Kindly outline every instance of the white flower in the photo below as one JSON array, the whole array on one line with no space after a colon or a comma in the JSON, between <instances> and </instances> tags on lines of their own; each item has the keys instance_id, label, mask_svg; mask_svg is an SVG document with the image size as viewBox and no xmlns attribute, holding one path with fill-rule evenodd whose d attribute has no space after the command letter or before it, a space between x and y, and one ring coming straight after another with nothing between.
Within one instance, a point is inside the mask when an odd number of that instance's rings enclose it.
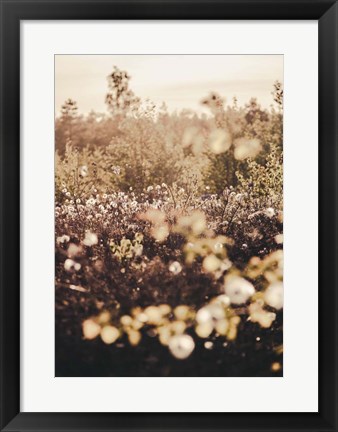
<instances>
[{"instance_id":1,"label":"white flower","mask_svg":"<svg viewBox=\"0 0 338 432\"><path fill-rule=\"evenodd\" d=\"M195 347L195 344L193 339L191 336L184 334L180 335L176 335L170 338L169 343L169 349L172 354L172 355L178 359L184 359L190 356L190 355L193 351Z\"/></svg>"},{"instance_id":2,"label":"white flower","mask_svg":"<svg viewBox=\"0 0 338 432\"><path fill-rule=\"evenodd\" d=\"M198 324L202 324L207 323L212 321L212 316L210 310L205 306L198 310L197 314L196 315L196 320Z\"/></svg>"},{"instance_id":3,"label":"white flower","mask_svg":"<svg viewBox=\"0 0 338 432\"><path fill-rule=\"evenodd\" d=\"M88 175L88 167L85 165L81 167L79 171L80 171L80 175L83 177L84 177Z\"/></svg>"},{"instance_id":4,"label":"white flower","mask_svg":"<svg viewBox=\"0 0 338 432\"><path fill-rule=\"evenodd\" d=\"M182 267L180 263L178 261L174 261L174 262L170 264L169 269L169 271L176 275L177 274L178 274L182 271Z\"/></svg>"},{"instance_id":5,"label":"white flower","mask_svg":"<svg viewBox=\"0 0 338 432\"><path fill-rule=\"evenodd\" d=\"M112 170L115 175L119 175L121 171L121 168L118 166L112 166Z\"/></svg>"},{"instance_id":6,"label":"white flower","mask_svg":"<svg viewBox=\"0 0 338 432\"><path fill-rule=\"evenodd\" d=\"M71 259L66 259L65 264L64 262L64 267L66 271L71 271L73 270L77 271L81 269L81 264L77 263Z\"/></svg>"},{"instance_id":7,"label":"white flower","mask_svg":"<svg viewBox=\"0 0 338 432\"><path fill-rule=\"evenodd\" d=\"M210 134L209 141L209 146L211 151L215 154L220 154L225 152L230 148L231 144L231 136L229 132L225 130L217 129L216 129Z\"/></svg>"},{"instance_id":8,"label":"white flower","mask_svg":"<svg viewBox=\"0 0 338 432\"><path fill-rule=\"evenodd\" d=\"M96 202L94 198L91 198L87 200L86 204L87 206L91 206L95 205L95 201Z\"/></svg>"},{"instance_id":9,"label":"white flower","mask_svg":"<svg viewBox=\"0 0 338 432\"><path fill-rule=\"evenodd\" d=\"M73 243L70 243L68 249L67 248L67 253L68 257L72 258L81 253L81 247Z\"/></svg>"},{"instance_id":10,"label":"white flower","mask_svg":"<svg viewBox=\"0 0 338 432\"><path fill-rule=\"evenodd\" d=\"M209 341L207 341L204 343L204 347L209 350L213 348L213 342Z\"/></svg>"},{"instance_id":11,"label":"white flower","mask_svg":"<svg viewBox=\"0 0 338 432\"><path fill-rule=\"evenodd\" d=\"M100 325L95 322L95 321L91 319L86 319L82 324L82 328L84 337L87 339L93 339L97 337L100 333L101 329Z\"/></svg>"},{"instance_id":12,"label":"white flower","mask_svg":"<svg viewBox=\"0 0 338 432\"><path fill-rule=\"evenodd\" d=\"M284 290L283 289L283 283L278 281L273 283L266 289L264 296L264 299L267 304L272 307L278 310L282 308L283 306L283 300L284 302L283 294Z\"/></svg>"},{"instance_id":13,"label":"white flower","mask_svg":"<svg viewBox=\"0 0 338 432\"><path fill-rule=\"evenodd\" d=\"M98 238L96 234L95 233L87 232L83 241L83 244L86 246L92 246L98 243Z\"/></svg>"},{"instance_id":14,"label":"white flower","mask_svg":"<svg viewBox=\"0 0 338 432\"><path fill-rule=\"evenodd\" d=\"M64 236L57 237L57 244L64 243L68 243L70 241L70 237L67 235L62 235Z\"/></svg>"},{"instance_id":15,"label":"white flower","mask_svg":"<svg viewBox=\"0 0 338 432\"><path fill-rule=\"evenodd\" d=\"M237 160L243 160L249 157L253 158L257 156L257 155L262 149L262 147L259 140L257 139L239 138L235 140L234 145L235 146L234 155Z\"/></svg>"},{"instance_id":16,"label":"white flower","mask_svg":"<svg viewBox=\"0 0 338 432\"><path fill-rule=\"evenodd\" d=\"M107 344L111 344L115 342L118 338L120 336L120 332L119 331L116 327L109 325L106 326L105 325L101 331L101 338L103 342Z\"/></svg>"},{"instance_id":17,"label":"white flower","mask_svg":"<svg viewBox=\"0 0 338 432\"><path fill-rule=\"evenodd\" d=\"M203 263L203 269L207 272L211 272L215 271L220 268L221 264L222 264L221 260L216 257L215 255L211 254L204 258Z\"/></svg>"},{"instance_id":18,"label":"white flower","mask_svg":"<svg viewBox=\"0 0 338 432\"><path fill-rule=\"evenodd\" d=\"M253 286L250 282L243 278L238 276L230 276L225 278L225 292L230 299L231 303L236 304L241 304L246 302L255 292L255 290Z\"/></svg>"},{"instance_id":19,"label":"white flower","mask_svg":"<svg viewBox=\"0 0 338 432\"><path fill-rule=\"evenodd\" d=\"M275 215L275 211L274 209L270 207L271 208L267 208L265 211L265 214L270 218L271 218Z\"/></svg>"}]
</instances>

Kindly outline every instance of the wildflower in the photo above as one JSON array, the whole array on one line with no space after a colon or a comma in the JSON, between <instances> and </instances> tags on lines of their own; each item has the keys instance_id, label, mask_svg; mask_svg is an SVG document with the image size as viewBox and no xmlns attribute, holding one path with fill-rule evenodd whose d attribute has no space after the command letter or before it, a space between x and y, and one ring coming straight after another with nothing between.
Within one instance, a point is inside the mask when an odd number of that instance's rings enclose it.
<instances>
[{"instance_id":1,"label":"wildflower","mask_svg":"<svg viewBox=\"0 0 338 432\"><path fill-rule=\"evenodd\" d=\"M266 290L264 294L264 299L267 304L272 307L278 310L282 308L283 306L283 283L278 281L272 283Z\"/></svg>"},{"instance_id":2,"label":"wildflower","mask_svg":"<svg viewBox=\"0 0 338 432\"><path fill-rule=\"evenodd\" d=\"M177 319L182 321L186 320L189 316L189 307L184 305L179 305L181 306L177 306L174 310L174 314Z\"/></svg>"},{"instance_id":3,"label":"wildflower","mask_svg":"<svg viewBox=\"0 0 338 432\"><path fill-rule=\"evenodd\" d=\"M173 321L170 326L171 329L174 334L183 334L186 329L186 323L183 321L179 320L177 321Z\"/></svg>"},{"instance_id":4,"label":"wildflower","mask_svg":"<svg viewBox=\"0 0 338 432\"><path fill-rule=\"evenodd\" d=\"M207 341L204 343L204 347L209 350L213 348L213 342L209 341Z\"/></svg>"},{"instance_id":5,"label":"wildflower","mask_svg":"<svg viewBox=\"0 0 338 432\"><path fill-rule=\"evenodd\" d=\"M227 295L223 294L218 296L211 302L214 303L218 303L224 307L226 307L230 306L230 299Z\"/></svg>"},{"instance_id":6,"label":"wildflower","mask_svg":"<svg viewBox=\"0 0 338 432\"><path fill-rule=\"evenodd\" d=\"M91 198L87 200L86 203L87 206L91 206L95 205L96 202L94 198Z\"/></svg>"},{"instance_id":7,"label":"wildflower","mask_svg":"<svg viewBox=\"0 0 338 432\"><path fill-rule=\"evenodd\" d=\"M279 372L277 371L281 370L281 364L279 362L275 362L271 364L271 370L274 372Z\"/></svg>"},{"instance_id":8,"label":"wildflower","mask_svg":"<svg viewBox=\"0 0 338 432\"><path fill-rule=\"evenodd\" d=\"M207 272L211 272L215 271L220 268L221 263L222 263L220 259L218 259L215 255L211 254L204 258L203 263L203 269Z\"/></svg>"},{"instance_id":9,"label":"wildflower","mask_svg":"<svg viewBox=\"0 0 338 432\"><path fill-rule=\"evenodd\" d=\"M57 244L69 243L68 242L70 241L70 237L67 235L63 235L59 237L57 237L56 242L57 240Z\"/></svg>"},{"instance_id":10,"label":"wildflower","mask_svg":"<svg viewBox=\"0 0 338 432\"><path fill-rule=\"evenodd\" d=\"M83 243L84 245L89 247L97 244L98 242L98 238L96 234L91 232L87 232L83 241Z\"/></svg>"},{"instance_id":11,"label":"wildflower","mask_svg":"<svg viewBox=\"0 0 338 432\"><path fill-rule=\"evenodd\" d=\"M212 318L211 314L209 309L206 306L200 309L199 309L196 315L196 319L197 323L202 324L206 323L211 322Z\"/></svg>"},{"instance_id":12,"label":"wildflower","mask_svg":"<svg viewBox=\"0 0 338 432\"><path fill-rule=\"evenodd\" d=\"M143 251L143 245L137 243L133 248L133 249L135 256L141 256Z\"/></svg>"},{"instance_id":13,"label":"wildflower","mask_svg":"<svg viewBox=\"0 0 338 432\"><path fill-rule=\"evenodd\" d=\"M164 224L160 226L156 226L151 229L151 234L158 242L162 242L165 241L169 234L169 228L168 224Z\"/></svg>"},{"instance_id":14,"label":"wildflower","mask_svg":"<svg viewBox=\"0 0 338 432\"><path fill-rule=\"evenodd\" d=\"M151 324L156 325L160 324L162 320L162 314L159 308L155 306L148 306L144 311L145 316L146 314L147 319L147 323Z\"/></svg>"},{"instance_id":15,"label":"wildflower","mask_svg":"<svg viewBox=\"0 0 338 432\"><path fill-rule=\"evenodd\" d=\"M224 247L222 243L219 242L215 244L213 248L216 253L222 252Z\"/></svg>"},{"instance_id":16,"label":"wildflower","mask_svg":"<svg viewBox=\"0 0 338 432\"><path fill-rule=\"evenodd\" d=\"M260 324L262 328L269 328L274 320L276 319L276 314L271 312L269 312L263 309L264 302L259 300L254 302L249 305L249 311L250 317L252 322L256 322Z\"/></svg>"},{"instance_id":17,"label":"wildflower","mask_svg":"<svg viewBox=\"0 0 338 432\"><path fill-rule=\"evenodd\" d=\"M74 270L77 271L81 269L81 264L77 263L71 259L66 259L64 265L65 270L70 272Z\"/></svg>"},{"instance_id":18,"label":"wildflower","mask_svg":"<svg viewBox=\"0 0 338 432\"><path fill-rule=\"evenodd\" d=\"M204 322L206 323L199 324L196 326L195 331L198 336L202 338L206 338L209 337L212 332L214 328L212 322Z\"/></svg>"},{"instance_id":19,"label":"wildflower","mask_svg":"<svg viewBox=\"0 0 338 432\"><path fill-rule=\"evenodd\" d=\"M275 236L275 242L278 244L283 244L283 234L279 234Z\"/></svg>"},{"instance_id":20,"label":"wildflower","mask_svg":"<svg viewBox=\"0 0 338 432\"><path fill-rule=\"evenodd\" d=\"M250 282L243 278L238 276L229 276L225 278L225 293L230 299L231 303L236 304L241 304L246 302L255 292L255 290L253 286Z\"/></svg>"},{"instance_id":21,"label":"wildflower","mask_svg":"<svg viewBox=\"0 0 338 432\"><path fill-rule=\"evenodd\" d=\"M120 319L120 321L122 325L127 327L132 325L133 321L133 318L131 316L127 315L123 315Z\"/></svg>"},{"instance_id":22,"label":"wildflower","mask_svg":"<svg viewBox=\"0 0 338 432\"><path fill-rule=\"evenodd\" d=\"M98 317L98 322L101 324L107 324L111 318L111 314L107 311L103 311Z\"/></svg>"},{"instance_id":23,"label":"wildflower","mask_svg":"<svg viewBox=\"0 0 338 432\"><path fill-rule=\"evenodd\" d=\"M101 331L101 338L103 342L107 344L111 344L115 342L118 338L120 336L120 332L119 331L116 327L108 325L106 327L105 325Z\"/></svg>"},{"instance_id":24,"label":"wildflower","mask_svg":"<svg viewBox=\"0 0 338 432\"><path fill-rule=\"evenodd\" d=\"M182 267L180 263L177 261L175 261L171 263L169 267L169 271L176 275L180 273L182 271Z\"/></svg>"},{"instance_id":25,"label":"wildflower","mask_svg":"<svg viewBox=\"0 0 338 432\"><path fill-rule=\"evenodd\" d=\"M172 355L178 359L184 359L190 356L193 351L195 347L195 345L194 341L191 336L184 334L182 335L176 335L171 337L169 341L169 349Z\"/></svg>"},{"instance_id":26,"label":"wildflower","mask_svg":"<svg viewBox=\"0 0 338 432\"><path fill-rule=\"evenodd\" d=\"M220 129L216 129L210 134L209 141L209 147L211 151L215 154L220 154L225 152L230 148L232 140L231 135L228 131Z\"/></svg>"},{"instance_id":27,"label":"wildflower","mask_svg":"<svg viewBox=\"0 0 338 432\"><path fill-rule=\"evenodd\" d=\"M171 311L171 307L167 304L162 304L158 306L163 316L168 315Z\"/></svg>"},{"instance_id":28,"label":"wildflower","mask_svg":"<svg viewBox=\"0 0 338 432\"><path fill-rule=\"evenodd\" d=\"M112 166L112 170L115 175L119 175L121 171L121 168L118 166Z\"/></svg>"},{"instance_id":29,"label":"wildflower","mask_svg":"<svg viewBox=\"0 0 338 432\"><path fill-rule=\"evenodd\" d=\"M169 326L163 326L158 328L159 338L160 343L165 346L168 346L170 341L170 339L172 336L171 330L170 330Z\"/></svg>"},{"instance_id":30,"label":"wildflower","mask_svg":"<svg viewBox=\"0 0 338 432\"><path fill-rule=\"evenodd\" d=\"M215 329L217 333L223 336L226 336L227 333L229 328L229 322L226 318L219 320L215 323Z\"/></svg>"},{"instance_id":31,"label":"wildflower","mask_svg":"<svg viewBox=\"0 0 338 432\"><path fill-rule=\"evenodd\" d=\"M253 158L257 156L258 154L262 149L261 142L257 139L239 138L234 141L235 150L234 151L234 155L237 160L243 160L247 158Z\"/></svg>"},{"instance_id":32,"label":"wildflower","mask_svg":"<svg viewBox=\"0 0 338 432\"><path fill-rule=\"evenodd\" d=\"M81 250L81 247L73 243L70 243L69 248L68 246L67 253L68 257L72 258L80 254Z\"/></svg>"},{"instance_id":33,"label":"wildflower","mask_svg":"<svg viewBox=\"0 0 338 432\"><path fill-rule=\"evenodd\" d=\"M86 339L93 339L97 337L100 333L101 332L101 328L99 324L98 324L92 319L86 319L82 324L82 328L83 334Z\"/></svg>"},{"instance_id":34,"label":"wildflower","mask_svg":"<svg viewBox=\"0 0 338 432\"><path fill-rule=\"evenodd\" d=\"M88 167L85 165L81 167L79 171L80 172L80 176L83 177L87 176L88 174Z\"/></svg>"},{"instance_id":35,"label":"wildflower","mask_svg":"<svg viewBox=\"0 0 338 432\"><path fill-rule=\"evenodd\" d=\"M266 216L269 216L267 217L272 218L275 214L275 213L274 209L270 207L271 208L267 208L265 211Z\"/></svg>"},{"instance_id":36,"label":"wildflower","mask_svg":"<svg viewBox=\"0 0 338 432\"><path fill-rule=\"evenodd\" d=\"M131 329L131 330L128 331L128 338L131 345L134 346L138 345L141 339L141 333L139 331Z\"/></svg>"}]
</instances>

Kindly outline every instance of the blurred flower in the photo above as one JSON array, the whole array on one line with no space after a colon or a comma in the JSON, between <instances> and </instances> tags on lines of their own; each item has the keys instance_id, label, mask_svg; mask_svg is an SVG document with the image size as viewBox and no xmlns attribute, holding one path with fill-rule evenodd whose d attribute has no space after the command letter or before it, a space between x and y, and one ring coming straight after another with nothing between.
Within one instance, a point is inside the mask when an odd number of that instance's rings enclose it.
<instances>
[{"instance_id":1,"label":"blurred flower","mask_svg":"<svg viewBox=\"0 0 338 432\"><path fill-rule=\"evenodd\" d=\"M251 158L255 158L262 149L261 142L257 139L239 138L234 141L235 150L234 151L234 155L237 160L243 160L250 157Z\"/></svg>"},{"instance_id":2,"label":"blurred flower","mask_svg":"<svg viewBox=\"0 0 338 432\"><path fill-rule=\"evenodd\" d=\"M275 242L278 244L283 244L283 234L279 234L275 236Z\"/></svg>"},{"instance_id":3,"label":"blurred flower","mask_svg":"<svg viewBox=\"0 0 338 432\"><path fill-rule=\"evenodd\" d=\"M276 318L276 314L271 312L269 312L263 309L264 302L262 301L258 301L251 303L249 306L249 311L250 317L252 322L256 322L260 324L262 328L269 328L275 319Z\"/></svg>"},{"instance_id":4,"label":"blurred flower","mask_svg":"<svg viewBox=\"0 0 338 432\"><path fill-rule=\"evenodd\" d=\"M184 359L190 356L193 351L195 347L195 344L193 338L188 335L184 334L182 335L176 335L171 337L169 341L169 349L173 356L177 358L178 359Z\"/></svg>"},{"instance_id":5,"label":"blurred flower","mask_svg":"<svg viewBox=\"0 0 338 432\"><path fill-rule=\"evenodd\" d=\"M246 302L255 292L254 286L250 282L243 278L238 276L230 275L225 278L225 293L230 299L231 303L236 304L241 304Z\"/></svg>"},{"instance_id":6,"label":"blurred flower","mask_svg":"<svg viewBox=\"0 0 338 432\"><path fill-rule=\"evenodd\" d=\"M81 177L84 177L88 175L88 168L85 164L84 166L80 167L79 172Z\"/></svg>"},{"instance_id":7,"label":"blurred flower","mask_svg":"<svg viewBox=\"0 0 338 432\"><path fill-rule=\"evenodd\" d=\"M84 237L83 243L84 245L89 247L97 244L98 242L98 238L96 234L91 232L86 232L85 239Z\"/></svg>"},{"instance_id":8,"label":"blurred flower","mask_svg":"<svg viewBox=\"0 0 338 432\"><path fill-rule=\"evenodd\" d=\"M283 283L278 281L277 281L268 286L264 294L264 299L267 304L272 307L278 310L282 308L283 306L283 291L284 293L283 287Z\"/></svg>"},{"instance_id":9,"label":"blurred flower","mask_svg":"<svg viewBox=\"0 0 338 432\"><path fill-rule=\"evenodd\" d=\"M159 242L164 242L167 238L169 234L169 228L168 224L162 224L164 225L152 227L150 231L152 236Z\"/></svg>"},{"instance_id":10,"label":"blurred flower","mask_svg":"<svg viewBox=\"0 0 338 432\"><path fill-rule=\"evenodd\" d=\"M207 341L204 343L204 347L209 350L213 348L213 342L209 341Z\"/></svg>"},{"instance_id":11,"label":"blurred flower","mask_svg":"<svg viewBox=\"0 0 338 432\"><path fill-rule=\"evenodd\" d=\"M222 129L216 129L210 134L209 139L209 147L212 153L216 154L220 154L225 152L230 148L232 140L231 134L227 131Z\"/></svg>"},{"instance_id":12,"label":"blurred flower","mask_svg":"<svg viewBox=\"0 0 338 432\"><path fill-rule=\"evenodd\" d=\"M182 267L180 263L177 261L175 261L171 263L169 267L169 271L176 275L180 273L182 271Z\"/></svg>"},{"instance_id":13,"label":"blurred flower","mask_svg":"<svg viewBox=\"0 0 338 432\"><path fill-rule=\"evenodd\" d=\"M65 270L69 272L72 271L77 271L81 269L81 264L77 263L71 259L66 259L64 265Z\"/></svg>"},{"instance_id":14,"label":"blurred flower","mask_svg":"<svg viewBox=\"0 0 338 432\"><path fill-rule=\"evenodd\" d=\"M136 346L140 342L141 338L142 337L140 332L136 330L132 330L132 329L128 331L128 338L131 345Z\"/></svg>"},{"instance_id":15,"label":"blurred flower","mask_svg":"<svg viewBox=\"0 0 338 432\"><path fill-rule=\"evenodd\" d=\"M185 320L189 317L189 307L185 305L179 305L181 306L177 306L174 310L174 314L177 319L180 320L184 321Z\"/></svg>"},{"instance_id":16,"label":"blurred flower","mask_svg":"<svg viewBox=\"0 0 338 432\"><path fill-rule=\"evenodd\" d=\"M146 315L147 319L147 323L150 324L157 325L161 323L162 319L162 315L161 311L158 307L154 306L147 306L149 307L145 308L144 313Z\"/></svg>"},{"instance_id":17,"label":"blurred flower","mask_svg":"<svg viewBox=\"0 0 338 432\"><path fill-rule=\"evenodd\" d=\"M59 237L57 237L57 244L69 243L68 242L70 241L70 237L67 235L63 235Z\"/></svg>"},{"instance_id":18,"label":"blurred flower","mask_svg":"<svg viewBox=\"0 0 338 432\"><path fill-rule=\"evenodd\" d=\"M87 339L93 339L97 337L100 333L101 332L101 328L99 324L98 324L92 319L86 319L82 324L82 328L84 337Z\"/></svg>"},{"instance_id":19,"label":"blurred flower","mask_svg":"<svg viewBox=\"0 0 338 432\"><path fill-rule=\"evenodd\" d=\"M210 322L206 322L201 324L199 324L195 327L195 331L198 336L202 338L207 338L212 332L214 328L214 327L211 321Z\"/></svg>"},{"instance_id":20,"label":"blurred flower","mask_svg":"<svg viewBox=\"0 0 338 432\"><path fill-rule=\"evenodd\" d=\"M120 336L120 332L119 331L116 327L108 325L106 326L104 326L101 331L101 338L103 342L107 344L111 344L115 342L118 338Z\"/></svg>"},{"instance_id":21,"label":"blurred flower","mask_svg":"<svg viewBox=\"0 0 338 432\"><path fill-rule=\"evenodd\" d=\"M265 211L265 214L270 218L274 216L275 214L275 213L274 209L270 207L271 208L267 208Z\"/></svg>"},{"instance_id":22,"label":"blurred flower","mask_svg":"<svg viewBox=\"0 0 338 432\"><path fill-rule=\"evenodd\" d=\"M204 258L203 263L203 269L207 272L213 272L219 269L222 263L222 261L212 254L211 254Z\"/></svg>"},{"instance_id":23,"label":"blurred flower","mask_svg":"<svg viewBox=\"0 0 338 432\"><path fill-rule=\"evenodd\" d=\"M119 175L121 171L121 168L118 166L112 166L112 170L115 175Z\"/></svg>"}]
</instances>

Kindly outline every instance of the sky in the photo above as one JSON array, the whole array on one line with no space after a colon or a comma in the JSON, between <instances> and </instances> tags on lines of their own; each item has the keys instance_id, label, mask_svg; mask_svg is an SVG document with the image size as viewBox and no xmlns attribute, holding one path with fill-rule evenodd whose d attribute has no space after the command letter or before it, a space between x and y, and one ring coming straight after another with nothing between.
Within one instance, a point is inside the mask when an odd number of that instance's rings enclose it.
<instances>
[{"instance_id":1,"label":"sky","mask_svg":"<svg viewBox=\"0 0 338 432\"><path fill-rule=\"evenodd\" d=\"M243 105L255 96L263 107L268 108L273 101L271 94L275 80L283 81L283 55L277 55L55 55L55 107L56 115L60 115L60 109L65 100L69 98L77 101L79 112L84 115L93 110L100 113L107 112L105 104L105 97L107 90L107 77L115 65L121 70L127 71L131 77L130 87L141 100L149 99L159 106L165 102L170 112L183 109L191 109L200 113L207 111L199 102L212 92L219 93L230 104L234 95L238 100L239 105Z\"/></svg>"}]
</instances>

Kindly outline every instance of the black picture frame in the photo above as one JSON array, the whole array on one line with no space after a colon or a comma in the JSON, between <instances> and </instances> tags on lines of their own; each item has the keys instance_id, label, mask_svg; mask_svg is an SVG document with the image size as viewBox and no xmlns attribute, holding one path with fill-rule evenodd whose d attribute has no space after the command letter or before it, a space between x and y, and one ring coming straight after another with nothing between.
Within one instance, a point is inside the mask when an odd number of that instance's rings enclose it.
<instances>
[{"instance_id":1,"label":"black picture frame","mask_svg":"<svg viewBox=\"0 0 338 432\"><path fill-rule=\"evenodd\" d=\"M1 127L0 179L1 183L0 241L1 304L1 393L0 397L1 409L0 431L198 431L265 431L337 431L338 402L337 397L338 381L337 352L338 344L337 261L337 150L338 18L338 4L330 0L168 0L74 0L70 1L54 0L35 1L31 0L0 0L1 14L1 101L0 109ZM102 19L181 19L318 20L319 26L319 388L319 413L314 413L37 413L20 413L20 165L20 20L98 20ZM313 100L310 88L308 104Z\"/></svg>"}]
</instances>

